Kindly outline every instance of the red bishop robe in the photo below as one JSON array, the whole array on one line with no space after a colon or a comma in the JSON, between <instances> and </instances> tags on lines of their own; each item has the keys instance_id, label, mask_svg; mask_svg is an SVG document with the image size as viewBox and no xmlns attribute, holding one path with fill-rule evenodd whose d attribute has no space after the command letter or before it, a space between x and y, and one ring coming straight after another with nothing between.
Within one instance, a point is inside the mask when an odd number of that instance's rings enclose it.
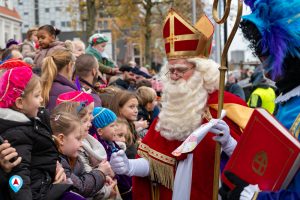
<instances>
[{"instance_id":1,"label":"red bishop robe","mask_svg":"<svg viewBox=\"0 0 300 200\"><path fill-rule=\"evenodd\" d=\"M171 152L181 145L182 141L173 140L173 141L168 140L161 136L155 129L156 124L159 119L156 119L152 124L138 149L138 157L144 157L149 161L150 167L150 176L145 178L137 177L133 177L133 196L134 200L149 200L153 199L158 200L172 200L172 190L175 178L176 168L179 161L186 158L187 154L177 157L173 156ZM193 152L193 168L190 199L193 200L211 200L213 193L214 160L216 142L211 138L215 135L209 132L204 139L199 144ZM241 128L243 128L251 112L244 101L235 95L225 92L224 97L224 109L228 108L226 118L224 119L230 127L231 134L237 141L241 133ZM209 110L213 118L217 118L217 106L218 93L217 91L210 95L208 102ZM228 114L235 118L234 121L245 121L239 126L230 119L229 119ZM245 109L247 117L239 117L244 110ZM204 118L203 123L208 122ZM155 189L153 189L152 185L156 185Z\"/></svg>"}]
</instances>

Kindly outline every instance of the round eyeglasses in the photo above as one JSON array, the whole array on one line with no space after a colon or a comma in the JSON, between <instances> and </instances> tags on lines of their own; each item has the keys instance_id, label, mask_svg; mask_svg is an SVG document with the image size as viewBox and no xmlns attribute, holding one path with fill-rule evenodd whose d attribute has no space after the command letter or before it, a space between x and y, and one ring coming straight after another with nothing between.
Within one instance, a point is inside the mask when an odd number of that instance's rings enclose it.
<instances>
[{"instance_id":1,"label":"round eyeglasses","mask_svg":"<svg viewBox=\"0 0 300 200\"><path fill-rule=\"evenodd\" d=\"M185 73L186 73L191 70L194 69L194 65L193 67L188 67L185 65L180 64L177 64L173 65L169 65L167 66L169 69L167 73L165 75L169 77L170 75L174 74L179 77L183 77Z\"/></svg>"}]
</instances>

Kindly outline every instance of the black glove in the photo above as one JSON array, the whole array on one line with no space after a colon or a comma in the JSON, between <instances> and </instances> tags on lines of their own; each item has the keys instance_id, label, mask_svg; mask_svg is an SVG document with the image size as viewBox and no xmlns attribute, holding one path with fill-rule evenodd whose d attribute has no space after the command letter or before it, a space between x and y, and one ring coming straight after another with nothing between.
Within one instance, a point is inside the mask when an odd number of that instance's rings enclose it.
<instances>
[{"instance_id":1,"label":"black glove","mask_svg":"<svg viewBox=\"0 0 300 200\"><path fill-rule=\"evenodd\" d=\"M231 191L227 185L223 183L221 189L220 187L219 194L221 195L222 199L223 200L238 200L240 199L240 195L241 193L244 189L246 187L250 184L241 179L237 176L231 172L229 171L225 171L224 173L226 177L229 181L235 185L234 189L232 190Z\"/></svg>"}]
</instances>

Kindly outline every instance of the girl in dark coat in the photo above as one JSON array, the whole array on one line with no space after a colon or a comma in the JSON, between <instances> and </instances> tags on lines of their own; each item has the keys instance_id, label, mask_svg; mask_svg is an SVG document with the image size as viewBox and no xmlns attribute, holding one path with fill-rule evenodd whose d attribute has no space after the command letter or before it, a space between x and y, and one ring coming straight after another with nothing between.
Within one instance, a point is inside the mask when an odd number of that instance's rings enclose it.
<instances>
[{"instance_id":1,"label":"girl in dark coat","mask_svg":"<svg viewBox=\"0 0 300 200\"><path fill-rule=\"evenodd\" d=\"M50 133L51 131L48 125L42 119L48 119L43 117L39 118L37 116L42 101L41 94L41 86L38 77L32 73L31 69L27 67L18 67L9 70L4 73L0 79L0 135L9 142L16 150L19 156L22 157L22 162L8 173L6 173L0 169L1 180L0 184L1 189L0 194L1 199L20 199L24 200L41 199L59 199L63 194L71 185L67 184L58 184L65 181L65 175L60 164L58 162L58 153ZM13 191L13 189L8 187L9 178L17 174L23 181L23 183L18 191Z\"/></svg>"}]
</instances>

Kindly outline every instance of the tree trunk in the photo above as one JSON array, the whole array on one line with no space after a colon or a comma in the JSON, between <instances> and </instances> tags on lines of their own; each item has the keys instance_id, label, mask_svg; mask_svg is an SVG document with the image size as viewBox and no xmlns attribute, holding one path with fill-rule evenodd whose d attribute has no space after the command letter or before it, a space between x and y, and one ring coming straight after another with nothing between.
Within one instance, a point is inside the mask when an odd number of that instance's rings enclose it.
<instances>
[{"instance_id":1,"label":"tree trunk","mask_svg":"<svg viewBox=\"0 0 300 200\"><path fill-rule=\"evenodd\" d=\"M87 11L87 16L86 33L88 39L94 32L95 24L96 8L95 4L95 0L88 0L86 1Z\"/></svg>"},{"instance_id":2,"label":"tree trunk","mask_svg":"<svg viewBox=\"0 0 300 200\"><path fill-rule=\"evenodd\" d=\"M151 35L152 37L151 28L151 15L152 17L151 9L153 6L151 0L147 0L147 3L145 7L146 12L145 21L145 27L146 25L145 32L145 64L151 66L152 57L151 52Z\"/></svg>"}]
</instances>

